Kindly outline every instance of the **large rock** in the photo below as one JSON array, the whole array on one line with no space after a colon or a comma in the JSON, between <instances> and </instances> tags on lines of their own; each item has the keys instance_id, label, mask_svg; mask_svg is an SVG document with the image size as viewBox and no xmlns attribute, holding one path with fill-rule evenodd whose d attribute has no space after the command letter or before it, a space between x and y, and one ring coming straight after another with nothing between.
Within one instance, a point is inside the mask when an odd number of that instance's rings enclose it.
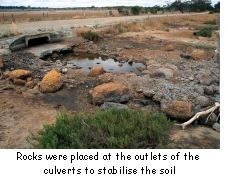
<instances>
[{"instance_id":1,"label":"large rock","mask_svg":"<svg viewBox=\"0 0 228 180\"><path fill-rule=\"evenodd\" d=\"M129 99L129 91L128 87L121 83L117 82L110 82L108 83L107 83L97 86L93 89L89 91L89 92L92 97L92 102L97 105L103 104L105 102L127 102Z\"/></svg>"},{"instance_id":2,"label":"large rock","mask_svg":"<svg viewBox=\"0 0 228 180\"><path fill-rule=\"evenodd\" d=\"M154 69L151 73L151 77L156 77L160 78L171 79L174 75L173 70L168 68L157 68L159 69Z\"/></svg>"},{"instance_id":3,"label":"large rock","mask_svg":"<svg viewBox=\"0 0 228 180\"><path fill-rule=\"evenodd\" d=\"M170 116L179 120L187 120L193 116L192 107L190 102L184 101L179 101L173 100L175 101L166 102L168 101L161 101L161 111L162 111L169 116Z\"/></svg>"},{"instance_id":4,"label":"large rock","mask_svg":"<svg viewBox=\"0 0 228 180\"><path fill-rule=\"evenodd\" d=\"M105 69L104 71L103 67L99 66L96 66L92 68L89 74L89 76L94 77L95 77L104 73L105 73Z\"/></svg>"},{"instance_id":5,"label":"large rock","mask_svg":"<svg viewBox=\"0 0 228 180\"><path fill-rule=\"evenodd\" d=\"M18 79L27 79L27 77L30 77L32 73L30 73L32 72L27 70L21 69L17 69L19 70L14 70L9 73L9 77L11 80Z\"/></svg>"},{"instance_id":6,"label":"large rock","mask_svg":"<svg viewBox=\"0 0 228 180\"><path fill-rule=\"evenodd\" d=\"M40 91L44 93L50 93L58 91L62 86L63 84L62 76L61 75L58 71L54 70L52 70L48 72L44 77L40 84Z\"/></svg>"},{"instance_id":7,"label":"large rock","mask_svg":"<svg viewBox=\"0 0 228 180\"><path fill-rule=\"evenodd\" d=\"M197 60L206 60L207 59L207 55L205 51L203 50L195 49L197 50L193 50L193 52L191 54L192 59Z\"/></svg>"}]
</instances>

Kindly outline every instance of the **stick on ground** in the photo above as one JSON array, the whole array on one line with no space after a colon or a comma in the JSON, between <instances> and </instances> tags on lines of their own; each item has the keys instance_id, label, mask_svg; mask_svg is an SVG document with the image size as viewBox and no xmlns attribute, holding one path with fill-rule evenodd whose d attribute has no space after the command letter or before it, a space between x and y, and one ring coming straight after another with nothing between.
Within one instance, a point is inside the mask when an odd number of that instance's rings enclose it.
<instances>
[{"instance_id":1,"label":"stick on ground","mask_svg":"<svg viewBox=\"0 0 228 180\"><path fill-rule=\"evenodd\" d=\"M177 125L182 127L183 131L186 127L187 126L189 125L196 120L201 116L206 115L213 112L218 108L220 107L220 105L217 101L214 106L207 110L196 113L191 119L186 122L181 124L177 124Z\"/></svg>"}]
</instances>

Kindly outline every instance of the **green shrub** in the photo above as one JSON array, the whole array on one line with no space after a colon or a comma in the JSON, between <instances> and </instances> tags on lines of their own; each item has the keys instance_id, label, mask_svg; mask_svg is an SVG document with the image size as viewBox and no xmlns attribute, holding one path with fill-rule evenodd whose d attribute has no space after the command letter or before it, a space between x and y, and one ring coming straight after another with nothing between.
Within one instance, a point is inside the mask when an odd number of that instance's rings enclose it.
<instances>
[{"instance_id":1,"label":"green shrub","mask_svg":"<svg viewBox=\"0 0 228 180\"><path fill-rule=\"evenodd\" d=\"M82 32L81 35L84 39L86 39L90 41L98 41L99 39L99 34L96 32L90 31L86 31L88 32Z\"/></svg>"},{"instance_id":2,"label":"green shrub","mask_svg":"<svg viewBox=\"0 0 228 180\"><path fill-rule=\"evenodd\" d=\"M104 148L156 148L167 147L169 140L169 130L173 123L169 121L165 115L158 113L151 113L125 109L125 110L110 109L105 111L99 111L94 114L78 114L75 116L71 116L64 114L58 115L55 125L46 125L42 131L35 135L31 136L31 138L38 148L62 148L60 149L68 148L79 149Z\"/></svg>"},{"instance_id":3,"label":"green shrub","mask_svg":"<svg viewBox=\"0 0 228 180\"><path fill-rule=\"evenodd\" d=\"M206 27L202 28L202 29L198 31L193 33L195 36L210 37L212 36L212 29L209 27Z\"/></svg>"}]
</instances>

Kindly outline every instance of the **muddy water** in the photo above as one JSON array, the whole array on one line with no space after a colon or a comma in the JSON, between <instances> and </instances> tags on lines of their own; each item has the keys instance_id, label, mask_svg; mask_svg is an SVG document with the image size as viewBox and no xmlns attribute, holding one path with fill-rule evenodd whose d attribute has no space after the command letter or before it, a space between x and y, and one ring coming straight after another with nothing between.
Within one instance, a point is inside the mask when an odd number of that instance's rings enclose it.
<instances>
[{"instance_id":1,"label":"muddy water","mask_svg":"<svg viewBox=\"0 0 228 180\"><path fill-rule=\"evenodd\" d=\"M82 68L84 71L89 72L92 67L97 66L102 66L106 72L115 72L119 73L128 72L132 72L136 74L137 75L141 75L141 73L140 68L144 68L145 66L145 65L141 63L137 63L133 62L132 63L124 62L126 63L121 63L110 58L103 58L98 56L92 55L86 55L88 56L82 55L78 55L80 56L70 56L66 57L67 63L67 67L73 67Z\"/></svg>"}]
</instances>

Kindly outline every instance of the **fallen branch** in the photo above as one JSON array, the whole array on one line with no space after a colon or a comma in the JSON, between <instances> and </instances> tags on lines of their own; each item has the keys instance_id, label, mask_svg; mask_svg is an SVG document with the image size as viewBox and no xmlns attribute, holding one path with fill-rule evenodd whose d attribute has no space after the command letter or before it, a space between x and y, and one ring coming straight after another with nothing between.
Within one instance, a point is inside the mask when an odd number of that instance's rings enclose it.
<instances>
[{"instance_id":1,"label":"fallen branch","mask_svg":"<svg viewBox=\"0 0 228 180\"><path fill-rule=\"evenodd\" d=\"M213 112L218 108L220 107L220 104L216 102L214 106L209 109L208 110L199 112L194 115L191 119L186 122L182 124L177 124L177 126L181 126L183 130L187 127L186 126L190 125L190 124L196 120L201 116L206 115Z\"/></svg>"}]
</instances>

